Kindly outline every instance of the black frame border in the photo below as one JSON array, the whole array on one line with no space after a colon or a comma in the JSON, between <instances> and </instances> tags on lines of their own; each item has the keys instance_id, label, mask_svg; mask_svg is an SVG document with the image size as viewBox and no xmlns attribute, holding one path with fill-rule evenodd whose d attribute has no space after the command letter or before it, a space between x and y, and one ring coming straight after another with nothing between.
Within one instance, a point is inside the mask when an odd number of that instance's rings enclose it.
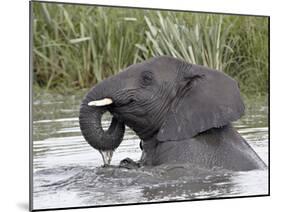
<instances>
[{"instance_id":1,"label":"black frame border","mask_svg":"<svg viewBox=\"0 0 281 212\"><path fill-rule=\"evenodd\" d=\"M257 15L249 14L229 13L220 12L200 11L188 10L170 9L158 8L138 7L119 5L108 5L85 3L67 2L36 0L30 0L29 3L29 211L45 211L60 210L83 209L92 208L125 206L136 205L157 204L168 203L191 202L199 201L214 200L237 199L247 198L264 197L269 197L270 195L270 158L270 136L271 132L270 125L270 15ZM33 141L32 137L33 133L33 122L32 124L33 117L32 113L33 97L33 54L32 50L33 46L33 23L32 25L33 17L32 2L37 3L59 4L70 5L93 6L99 7L118 8L136 9L153 10L161 11L184 12L222 15L250 16L255 17L262 17L268 19L268 91L267 95L268 99L268 194L253 195L241 196L221 197L205 198L185 200L169 200L165 201L145 202L128 203L120 204L95 205L91 206L83 206L59 208L33 209Z\"/></svg>"}]
</instances>

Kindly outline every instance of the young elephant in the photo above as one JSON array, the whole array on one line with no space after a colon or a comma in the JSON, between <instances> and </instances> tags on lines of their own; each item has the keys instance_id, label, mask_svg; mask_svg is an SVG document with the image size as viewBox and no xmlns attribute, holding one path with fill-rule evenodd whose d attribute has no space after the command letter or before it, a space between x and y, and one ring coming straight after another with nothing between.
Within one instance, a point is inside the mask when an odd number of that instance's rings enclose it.
<instances>
[{"instance_id":1,"label":"young elephant","mask_svg":"<svg viewBox=\"0 0 281 212\"><path fill-rule=\"evenodd\" d=\"M142 157L140 161L141 165L157 165L169 163L190 163L200 167L209 168L219 167L231 170L246 170L266 168L266 165L232 126L231 122L240 118L244 112L244 107L236 81L221 72L197 65L190 64L178 59L165 56L161 56L130 66L120 73L107 79L93 87L85 97L81 104L79 120L82 133L88 143L93 147L101 151L112 152L122 141L126 124L135 131L142 141ZM108 131L104 132L101 125L101 115L108 110L113 116L113 120Z\"/></svg>"}]
</instances>

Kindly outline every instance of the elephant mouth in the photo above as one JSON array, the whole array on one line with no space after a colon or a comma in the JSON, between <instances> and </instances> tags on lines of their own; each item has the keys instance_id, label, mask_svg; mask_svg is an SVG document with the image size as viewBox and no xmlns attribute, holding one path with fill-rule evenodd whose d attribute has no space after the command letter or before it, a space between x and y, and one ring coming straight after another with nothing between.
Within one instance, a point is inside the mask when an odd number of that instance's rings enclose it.
<instances>
[{"instance_id":1,"label":"elephant mouth","mask_svg":"<svg viewBox=\"0 0 281 212\"><path fill-rule=\"evenodd\" d=\"M88 103L88 106L92 106L97 107L104 110L109 111L110 113L113 117L114 118L125 123L125 125L129 118L129 120L134 120L137 118L132 112L130 108L135 102L134 100L130 99L129 99L125 101L117 101L112 98L103 98L105 99L95 100Z\"/></svg>"},{"instance_id":2,"label":"elephant mouth","mask_svg":"<svg viewBox=\"0 0 281 212\"><path fill-rule=\"evenodd\" d=\"M110 98L106 97L108 98L105 98L89 102L88 105L93 105L96 107L103 108L109 111L113 117L114 118L119 121L123 123L129 127L134 131L135 131L138 136L143 139L145 133L146 138L148 133L150 135L151 130L150 129L151 123L145 118L147 114L145 110L139 108L138 105L139 104L136 99L132 98L122 99L122 102L120 99L116 99Z\"/></svg>"}]
</instances>

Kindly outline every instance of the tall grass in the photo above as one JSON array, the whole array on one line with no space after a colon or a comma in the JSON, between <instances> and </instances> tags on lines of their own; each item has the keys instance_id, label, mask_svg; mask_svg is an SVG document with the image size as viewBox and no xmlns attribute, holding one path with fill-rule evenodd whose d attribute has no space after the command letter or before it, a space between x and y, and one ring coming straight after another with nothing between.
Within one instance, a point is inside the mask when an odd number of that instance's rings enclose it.
<instances>
[{"instance_id":1,"label":"tall grass","mask_svg":"<svg viewBox=\"0 0 281 212\"><path fill-rule=\"evenodd\" d=\"M109 8L90 6L64 5L33 2L33 37L34 41L33 54L35 84L46 89L59 89L63 91L70 89L77 89L89 87L109 76L117 73L129 65L157 55L168 55L183 59L192 63L204 65L227 73L239 81L242 91L247 94L265 94L267 90L268 69L267 64L268 53L267 28L267 18L221 15L160 11L114 8Z\"/></svg>"},{"instance_id":2,"label":"tall grass","mask_svg":"<svg viewBox=\"0 0 281 212\"><path fill-rule=\"evenodd\" d=\"M70 87L87 87L109 76L118 72L122 69L135 61L135 56L138 51L133 44L142 42L142 36L136 34L137 30L141 29L136 21L136 17L132 18L131 15L135 15L132 10L128 11L125 17L122 10L116 10L112 8L86 7L80 6L33 3L34 9L33 31L34 43L33 54L34 52L34 62L35 82L47 89L57 87L67 88Z\"/></svg>"},{"instance_id":3,"label":"tall grass","mask_svg":"<svg viewBox=\"0 0 281 212\"><path fill-rule=\"evenodd\" d=\"M225 71L230 75L237 79L240 83L241 89L246 93L258 95L263 95L267 93L268 89L268 69L269 62L268 58L269 48L268 38L269 40L268 29L268 19L259 17L250 17L243 19L235 19L236 22L233 28L232 27L230 38L233 40L237 40L236 45L234 45L233 50L235 54L234 61L231 66Z\"/></svg>"},{"instance_id":4,"label":"tall grass","mask_svg":"<svg viewBox=\"0 0 281 212\"><path fill-rule=\"evenodd\" d=\"M227 65L229 64L232 59L231 55L233 52L232 48L233 44L226 39L228 39L229 31L232 25L222 28L224 16L220 15L206 15L196 16L196 18L192 25L189 25L179 19L171 13L164 18L159 11L157 14L158 18L154 19L145 18L148 28L146 32L146 45L137 45L142 51L145 58L152 56L165 55L169 55L186 60L187 62L204 65L219 70L224 70Z\"/></svg>"}]
</instances>

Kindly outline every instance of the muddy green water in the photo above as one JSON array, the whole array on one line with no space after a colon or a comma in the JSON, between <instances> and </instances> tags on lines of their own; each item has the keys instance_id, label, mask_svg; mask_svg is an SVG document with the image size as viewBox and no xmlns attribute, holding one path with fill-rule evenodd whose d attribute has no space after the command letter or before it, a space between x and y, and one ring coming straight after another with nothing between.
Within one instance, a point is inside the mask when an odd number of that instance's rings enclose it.
<instances>
[{"instance_id":1,"label":"muddy green water","mask_svg":"<svg viewBox=\"0 0 281 212\"><path fill-rule=\"evenodd\" d=\"M85 92L80 92L73 95L62 95L42 93L35 93L33 101L33 199L34 209L72 207L147 202L153 202L175 200L185 200L239 196L268 194L268 170L259 170L244 172L227 172L219 170L208 171L182 165L178 166L164 166L134 170L121 169L116 167L106 168L100 167L103 163L101 155L87 144L80 132L78 120L79 104ZM268 164L268 110L266 98L246 100L246 115L233 124L264 161ZM131 129L126 128L126 133L124 139L119 148L115 151L111 164L117 166L122 159L129 157L136 161L140 158L139 139ZM106 115L103 119L103 127L108 127L111 117Z\"/></svg>"}]
</instances>

